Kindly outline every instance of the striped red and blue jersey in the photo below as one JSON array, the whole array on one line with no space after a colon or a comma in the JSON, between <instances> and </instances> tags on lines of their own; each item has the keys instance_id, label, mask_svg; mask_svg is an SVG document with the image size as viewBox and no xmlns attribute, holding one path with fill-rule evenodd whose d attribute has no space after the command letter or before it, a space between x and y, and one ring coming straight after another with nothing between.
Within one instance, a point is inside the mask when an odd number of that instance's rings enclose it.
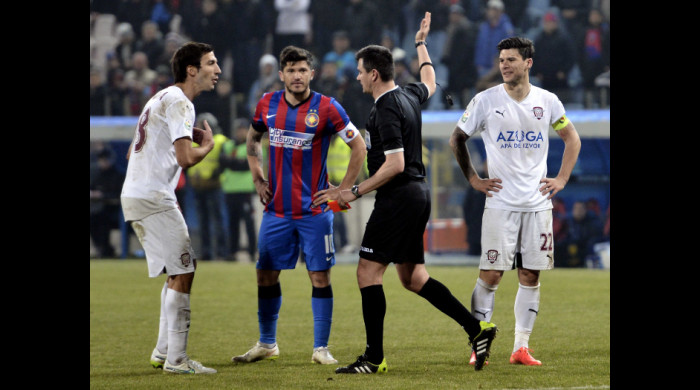
<instances>
[{"instance_id":1,"label":"striped red and blue jersey","mask_svg":"<svg viewBox=\"0 0 700 390\"><path fill-rule=\"evenodd\" d=\"M334 98L312 91L309 98L295 106L290 105L284 97L284 90L264 94L258 103L252 121L252 126L256 131L269 133L268 178L273 197L265 207L265 212L272 213L278 217L297 219L318 214L324 211L327 205L312 208L312 194L329 187L328 176L326 165L328 151L333 135L337 134L347 143L359 135L359 131L350 120L345 110Z\"/></svg>"}]
</instances>

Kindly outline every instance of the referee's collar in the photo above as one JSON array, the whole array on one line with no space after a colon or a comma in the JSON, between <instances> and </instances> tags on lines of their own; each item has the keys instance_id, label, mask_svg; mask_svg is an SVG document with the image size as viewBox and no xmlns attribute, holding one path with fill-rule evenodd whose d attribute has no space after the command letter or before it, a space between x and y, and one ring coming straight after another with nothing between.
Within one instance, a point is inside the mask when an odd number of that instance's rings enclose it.
<instances>
[{"instance_id":1,"label":"referee's collar","mask_svg":"<svg viewBox=\"0 0 700 390\"><path fill-rule=\"evenodd\" d=\"M397 84L395 87L391 89L386 91L380 95L380 96L375 99L375 105L379 99L386 94L390 92L395 90L396 89L400 87Z\"/></svg>"}]
</instances>

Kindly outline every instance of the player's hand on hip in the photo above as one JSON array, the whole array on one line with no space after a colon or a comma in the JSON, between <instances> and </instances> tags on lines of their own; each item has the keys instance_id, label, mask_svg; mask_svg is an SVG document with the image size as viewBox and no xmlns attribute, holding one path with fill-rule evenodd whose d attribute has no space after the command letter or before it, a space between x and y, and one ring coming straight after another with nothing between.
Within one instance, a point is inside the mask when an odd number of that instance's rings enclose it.
<instances>
[{"instance_id":1,"label":"player's hand on hip","mask_svg":"<svg viewBox=\"0 0 700 390\"><path fill-rule=\"evenodd\" d=\"M475 190L485 193L488 198L494 196L489 191L495 192L499 192L503 188L501 184L499 184L503 181L499 178L488 179L490 178L484 179L475 177L470 180L470 183Z\"/></svg>"},{"instance_id":2,"label":"player's hand on hip","mask_svg":"<svg viewBox=\"0 0 700 390\"><path fill-rule=\"evenodd\" d=\"M312 207L318 207L321 205L330 201L337 201L339 206L344 209L348 208L347 207L347 202L342 201L340 188L329 184L329 188L316 192L313 196ZM326 208L325 212L331 209L330 208Z\"/></svg>"},{"instance_id":3,"label":"player's hand on hip","mask_svg":"<svg viewBox=\"0 0 700 390\"><path fill-rule=\"evenodd\" d=\"M272 196L272 192L269 187L269 180L263 180L261 181L255 182L256 192L258 193L260 201L263 205L267 205L271 200Z\"/></svg>"},{"instance_id":4,"label":"player's hand on hip","mask_svg":"<svg viewBox=\"0 0 700 390\"><path fill-rule=\"evenodd\" d=\"M552 179L548 178L544 178L539 182L544 184L540 187L540 191L544 197L548 195L547 199L551 199L560 191L564 188L566 183L562 179L554 178Z\"/></svg>"}]
</instances>

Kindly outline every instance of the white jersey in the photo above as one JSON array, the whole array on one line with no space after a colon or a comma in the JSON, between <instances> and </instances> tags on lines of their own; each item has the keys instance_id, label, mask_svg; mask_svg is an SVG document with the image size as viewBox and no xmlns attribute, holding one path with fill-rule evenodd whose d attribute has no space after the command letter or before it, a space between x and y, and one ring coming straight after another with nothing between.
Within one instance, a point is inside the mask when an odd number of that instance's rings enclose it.
<instances>
[{"instance_id":1,"label":"white jersey","mask_svg":"<svg viewBox=\"0 0 700 390\"><path fill-rule=\"evenodd\" d=\"M146 104L139 118L127 168L125 180L121 194L124 216L127 221L141 219L153 212L177 207L175 189L182 170L176 159L174 143L177 139L184 137L192 138L195 115L194 105L178 86L171 86L156 93Z\"/></svg>"},{"instance_id":2,"label":"white jersey","mask_svg":"<svg viewBox=\"0 0 700 390\"><path fill-rule=\"evenodd\" d=\"M550 126L565 114L564 107L556 95L543 89L532 85L528 95L522 102L517 102L507 94L504 83L478 93L470 102L456 125L470 137L480 132L485 145L489 178L500 178L502 187L498 192L491 192L494 196L486 198L485 207L516 211L538 211L552 208L552 202L538 190L541 186L540 180L546 177Z\"/></svg>"}]
</instances>

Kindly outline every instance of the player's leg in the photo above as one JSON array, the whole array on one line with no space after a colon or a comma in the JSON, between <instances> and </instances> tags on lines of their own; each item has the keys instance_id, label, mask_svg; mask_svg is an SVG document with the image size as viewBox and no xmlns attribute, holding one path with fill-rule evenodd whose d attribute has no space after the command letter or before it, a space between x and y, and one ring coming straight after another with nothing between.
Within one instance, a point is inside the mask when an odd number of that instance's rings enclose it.
<instances>
[{"instance_id":1,"label":"player's leg","mask_svg":"<svg viewBox=\"0 0 700 390\"><path fill-rule=\"evenodd\" d=\"M299 256L298 235L291 221L284 218L276 217L266 213L263 217L259 234L267 238L259 242L259 250L260 256L256 266L258 301L258 320L260 335L259 339L253 347L244 354L232 357L232 361L238 363L250 363L265 359L276 359L279 355L279 348L276 341L277 322L282 302L282 293L279 275L282 269L294 269Z\"/></svg>"},{"instance_id":2,"label":"player's leg","mask_svg":"<svg viewBox=\"0 0 700 390\"><path fill-rule=\"evenodd\" d=\"M166 307L165 301L168 287L168 283L167 279L164 283L161 293L160 307L159 330L157 342L156 346L153 351L150 361L151 365L155 368L162 368L167 356L168 344L168 325L165 307Z\"/></svg>"},{"instance_id":3,"label":"player's leg","mask_svg":"<svg viewBox=\"0 0 700 390\"><path fill-rule=\"evenodd\" d=\"M366 374L387 372L387 365L383 349L383 328L386 311L386 300L383 288L383 276L388 264L365 259L361 257L358 262L357 273L357 279L361 294L362 310L366 336L366 347L364 353L358 357L355 362L347 366L336 369L335 373L366 373ZM363 238L363 244L367 243Z\"/></svg>"},{"instance_id":4,"label":"player's leg","mask_svg":"<svg viewBox=\"0 0 700 390\"><path fill-rule=\"evenodd\" d=\"M300 243L304 256L303 256L312 286L311 303L314 325L314 342L312 356L312 362L322 364L336 364L337 360L333 357L328 349L328 344L332 323L334 299L330 277L330 270L335 263L333 239L333 223L334 217L333 213L327 212L300 220L295 221L300 237Z\"/></svg>"},{"instance_id":5,"label":"player's leg","mask_svg":"<svg viewBox=\"0 0 700 390\"><path fill-rule=\"evenodd\" d=\"M553 241L552 214L551 209L539 212L523 213L523 228L521 238L521 252L518 258L518 272L519 286L514 305L515 323L515 339L510 362L514 364L541 365L541 362L530 355L529 340L539 311L540 295L540 270L553 269Z\"/></svg>"}]
</instances>

